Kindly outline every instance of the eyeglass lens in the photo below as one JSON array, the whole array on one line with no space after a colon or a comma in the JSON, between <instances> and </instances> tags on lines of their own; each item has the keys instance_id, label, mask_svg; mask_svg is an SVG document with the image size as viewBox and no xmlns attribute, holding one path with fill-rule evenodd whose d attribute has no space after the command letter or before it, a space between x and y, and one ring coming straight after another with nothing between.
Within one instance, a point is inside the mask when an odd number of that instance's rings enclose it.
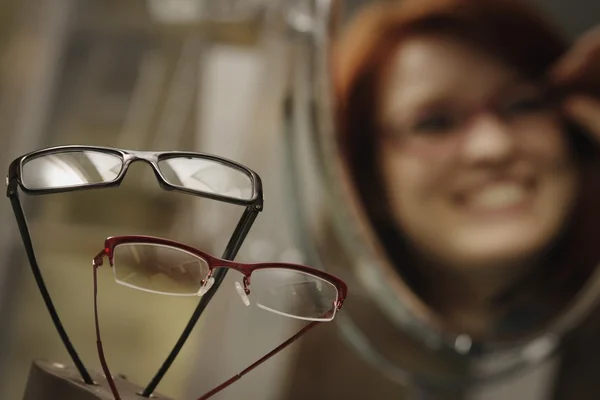
<instances>
[{"instance_id":1,"label":"eyeglass lens","mask_svg":"<svg viewBox=\"0 0 600 400\"><path fill-rule=\"evenodd\" d=\"M115 279L120 284L137 289L161 294L174 295L185 295L190 296L197 295L209 273L209 266L205 260L183 250L161 245L138 243L131 243L116 246L113 253L113 271Z\"/></svg>"},{"instance_id":2,"label":"eyeglass lens","mask_svg":"<svg viewBox=\"0 0 600 400\"><path fill-rule=\"evenodd\" d=\"M141 243L128 243L115 246L113 253L113 272L117 282L128 287L160 294L186 296L202 294L202 286L209 274L209 264L202 258L181 249L164 245ZM328 281L311 274L286 268L269 267L254 270L251 276L249 300L255 302L258 307L268 311L292 318L315 321L328 321L334 318L335 304L338 297L337 288Z\"/></svg>"},{"instance_id":3,"label":"eyeglass lens","mask_svg":"<svg viewBox=\"0 0 600 400\"><path fill-rule=\"evenodd\" d=\"M21 168L21 181L24 187L31 190L36 190L79 187L97 184L114 182L119 176L123 167L123 159L118 155L100 151L88 150L66 150L62 152L52 153L26 158ZM159 170L166 182L173 186L202 193L209 193L247 201L253 198L253 183L249 175L244 171L215 160L200 157L176 156L176 157L161 159L157 164Z\"/></svg>"},{"instance_id":4,"label":"eyeglass lens","mask_svg":"<svg viewBox=\"0 0 600 400\"><path fill-rule=\"evenodd\" d=\"M251 294L258 307L281 315L299 319L320 321L333 319L335 310L335 302L338 296L337 288L331 283L323 279L304 272L281 268L267 268L254 270L251 277ZM329 315L325 319L323 315Z\"/></svg>"},{"instance_id":5,"label":"eyeglass lens","mask_svg":"<svg viewBox=\"0 0 600 400\"><path fill-rule=\"evenodd\" d=\"M158 166L161 173L167 182L174 186L193 190L205 193L211 193L238 199L251 200L253 193L253 186L251 178L242 171L213 160L198 158L174 157L158 161Z\"/></svg>"},{"instance_id":6,"label":"eyeglass lens","mask_svg":"<svg viewBox=\"0 0 600 400\"><path fill-rule=\"evenodd\" d=\"M87 151L70 151L59 153L44 154L40 156L27 158L22 165L21 176L22 184L28 189L34 190L45 189L77 187L109 182L114 181L118 176L123 166L123 159L116 155L103 152Z\"/></svg>"}]
</instances>

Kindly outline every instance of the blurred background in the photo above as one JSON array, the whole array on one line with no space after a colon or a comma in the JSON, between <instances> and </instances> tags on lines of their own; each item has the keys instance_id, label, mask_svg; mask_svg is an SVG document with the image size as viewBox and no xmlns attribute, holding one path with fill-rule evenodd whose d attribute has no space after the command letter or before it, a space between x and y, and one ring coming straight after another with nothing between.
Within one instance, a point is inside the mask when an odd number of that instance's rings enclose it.
<instances>
[{"instance_id":1,"label":"blurred background","mask_svg":"<svg viewBox=\"0 0 600 400\"><path fill-rule=\"evenodd\" d=\"M239 161L256 171L262 177L265 190L265 206L238 255L238 260L303 262L303 256L294 239L292 211L287 198L282 106L288 80L290 43L284 29L277 24L283 0L25 0L0 1L0 167L7 168L11 160L27 152L49 146L65 144L99 145L142 150L186 150L212 153ZM155 235L183 241L219 257L243 209L160 190L149 166L140 163L133 165L120 188L34 197L22 196L42 272L66 329L87 367L99 370L93 330L91 260L102 247L106 236L125 234ZM287 319L244 306L234 291L234 274L230 274L157 391L173 398L190 398L224 381L291 335L297 327ZM0 399L21 399L32 359L70 363L34 283L8 199L0 202ZM137 291L115 284L110 269L99 269L100 316L106 355L114 373L121 373L137 385L145 385L168 354L197 303L198 299L163 297ZM281 399L287 371L297 347L291 347L215 398ZM596 0L572 1L548 0L542 2L574 35L597 23L600 5ZM350 1L349 9L365 1Z\"/></svg>"},{"instance_id":2,"label":"blurred background","mask_svg":"<svg viewBox=\"0 0 600 400\"><path fill-rule=\"evenodd\" d=\"M284 201L280 135L281 101L284 84L283 38L263 33L261 28L269 18L269 1L187 1L183 0L73 1L8 0L0 3L0 164L4 169L17 156L42 147L65 144L86 144L145 150L187 150L214 153L243 163L261 174L265 190L265 210L258 218L237 259L248 261L302 261L299 251L293 246ZM75 346L88 368L99 370L94 337L91 259L101 250L106 236L125 234L156 235L182 241L220 257L244 208L162 191L148 165L133 164L121 188L45 196L22 196L39 263L56 307ZM226 380L292 334L287 319L245 307L234 290L234 274L230 274L157 392L176 398L190 398ZM0 399L21 399L32 359L71 363L52 325L30 271L8 199L1 202L0 253L4 261L0 267ZM115 284L110 268L100 269L99 298L101 323L108 361L114 370L142 387L149 381L171 349L199 299L150 295ZM219 398L238 398L241 392L252 398L277 398L277 382L283 379L285 359L292 352L285 352L227 391Z\"/></svg>"}]
</instances>

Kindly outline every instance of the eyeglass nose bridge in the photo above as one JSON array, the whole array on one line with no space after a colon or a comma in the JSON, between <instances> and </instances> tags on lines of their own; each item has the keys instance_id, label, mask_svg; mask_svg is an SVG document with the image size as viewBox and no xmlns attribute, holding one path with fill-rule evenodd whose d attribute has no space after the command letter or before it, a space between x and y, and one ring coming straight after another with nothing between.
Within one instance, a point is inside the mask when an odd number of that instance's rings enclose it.
<instances>
[{"instance_id":1,"label":"eyeglass nose bridge","mask_svg":"<svg viewBox=\"0 0 600 400\"><path fill-rule=\"evenodd\" d=\"M126 161L132 161L141 160L146 161L150 163L156 163L158 160L158 156L156 152L146 151L128 151L128 153L126 157Z\"/></svg>"},{"instance_id":2,"label":"eyeglass nose bridge","mask_svg":"<svg viewBox=\"0 0 600 400\"><path fill-rule=\"evenodd\" d=\"M168 185L166 181L162 175L158 166L158 156L155 152L137 151L131 151L129 154L125 155L123 162L123 171L122 176L127 172L131 164L135 162L142 162L148 164L152 169L161 187L166 190L171 190L172 188Z\"/></svg>"}]
</instances>

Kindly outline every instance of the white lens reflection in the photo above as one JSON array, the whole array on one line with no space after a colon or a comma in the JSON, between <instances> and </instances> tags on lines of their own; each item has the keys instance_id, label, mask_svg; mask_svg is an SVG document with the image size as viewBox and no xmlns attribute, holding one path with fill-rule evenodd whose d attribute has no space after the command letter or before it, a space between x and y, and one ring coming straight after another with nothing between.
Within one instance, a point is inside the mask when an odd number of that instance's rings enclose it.
<instances>
[{"instance_id":1,"label":"white lens reflection","mask_svg":"<svg viewBox=\"0 0 600 400\"><path fill-rule=\"evenodd\" d=\"M118 177L123 165L122 158L116 155L102 152L76 150L78 151L66 151L62 153L54 153L26 159L21 170L21 180L24 187L32 190L75 187L101 183L112 182Z\"/></svg>"},{"instance_id":2,"label":"white lens reflection","mask_svg":"<svg viewBox=\"0 0 600 400\"><path fill-rule=\"evenodd\" d=\"M253 184L251 178L243 171L226 165L216 161L199 158L185 158L171 158L159 161L158 165L166 181L172 185L182 187L200 192L215 194L237 199L248 200L252 199L253 191Z\"/></svg>"},{"instance_id":3,"label":"white lens reflection","mask_svg":"<svg viewBox=\"0 0 600 400\"><path fill-rule=\"evenodd\" d=\"M251 278L251 299L261 308L282 315L303 320L322 321L333 320L335 312L335 306L338 296L337 288L328 281L308 273L284 268L266 268L253 271Z\"/></svg>"},{"instance_id":4,"label":"white lens reflection","mask_svg":"<svg viewBox=\"0 0 600 400\"><path fill-rule=\"evenodd\" d=\"M181 296L199 295L203 280L207 278L209 271L209 266L205 260L183 250L169 246L145 243L129 243L116 246L113 255L113 272L117 282L129 287L154 293Z\"/></svg>"}]
</instances>

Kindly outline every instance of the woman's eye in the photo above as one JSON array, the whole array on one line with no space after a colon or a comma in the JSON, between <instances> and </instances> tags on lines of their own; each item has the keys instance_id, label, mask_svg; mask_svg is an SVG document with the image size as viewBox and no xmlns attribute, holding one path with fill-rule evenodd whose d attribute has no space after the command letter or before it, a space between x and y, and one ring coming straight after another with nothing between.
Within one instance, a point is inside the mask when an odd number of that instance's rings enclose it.
<instances>
[{"instance_id":1,"label":"woman's eye","mask_svg":"<svg viewBox=\"0 0 600 400\"><path fill-rule=\"evenodd\" d=\"M504 109L504 113L510 115L515 115L533 113L539 112L547 109L548 104L544 99L536 97L532 97L526 98L519 99L509 103Z\"/></svg>"},{"instance_id":2,"label":"woman's eye","mask_svg":"<svg viewBox=\"0 0 600 400\"><path fill-rule=\"evenodd\" d=\"M455 128L456 124L456 119L448 115L436 115L423 118L415 123L412 128L413 132L417 133L430 134L437 134L446 133Z\"/></svg>"}]
</instances>

